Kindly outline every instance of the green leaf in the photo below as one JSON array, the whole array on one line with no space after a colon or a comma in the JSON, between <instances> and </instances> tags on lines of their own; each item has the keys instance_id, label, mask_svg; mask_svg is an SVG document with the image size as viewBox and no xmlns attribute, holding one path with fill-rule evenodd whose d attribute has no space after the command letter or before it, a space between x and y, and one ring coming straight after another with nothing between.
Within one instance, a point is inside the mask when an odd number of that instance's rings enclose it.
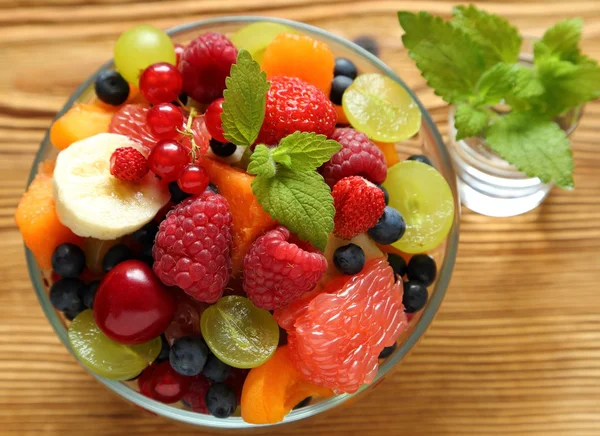
<instances>
[{"instance_id":1,"label":"green leaf","mask_svg":"<svg viewBox=\"0 0 600 436\"><path fill-rule=\"evenodd\" d=\"M522 40L520 36L517 28L513 26L503 17L480 10L471 4L470 6L458 6L453 9L453 18L452 25L468 34L474 42L480 45L483 49L483 54L488 68L497 63L502 62L510 64L517 62Z\"/></svg>"},{"instance_id":2,"label":"green leaf","mask_svg":"<svg viewBox=\"0 0 600 436\"><path fill-rule=\"evenodd\" d=\"M409 51L409 56L416 62L417 66L430 87L447 102L452 103L467 101L474 96L475 89L479 79L485 70L484 60L479 47L462 30L454 28L450 23L445 22L440 18L424 12L416 14L405 12L398 12L400 24L405 32L402 38L403 43Z\"/></svg>"},{"instance_id":3,"label":"green leaf","mask_svg":"<svg viewBox=\"0 0 600 436\"><path fill-rule=\"evenodd\" d=\"M483 130L487 127L489 120L489 114L486 110L478 108L466 103L461 103L456 107L455 118L455 126L457 130L456 139L462 139L478 135Z\"/></svg>"},{"instance_id":4,"label":"green leaf","mask_svg":"<svg viewBox=\"0 0 600 436\"><path fill-rule=\"evenodd\" d=\"M273 150L272 154L273 160L291 169L298 171L313 170L325 163L337 152L341 149L341 145L333 140L328 140L325 135L297 131L285 137L280 143L278 147Z\"/></svg>"},{"instance_id":5,"label":"green leaf","mask_svg":"<svg viewBox=\"0 0 600 436\"><path fill-rule=\"evenodd\" d=\"M272 158L272 150L263 144L257 146L251 155L247 170L249 174L270 178L274 176L276 172L275 164Z\"/></svg>"},{"instance_id":6,"label":"green leaf","mask_svg":"<svg viewBox=\"0 0 600 436\"><path fill-rule=\"evenodd\" d=\"M329 233L333 231L335 211L330 189L321 176L316 171L294 171L287 168L280 168L275 177L269 178L257 176L252 183L252 189L263 209L283 225L296 234L303 240L311 242L319 250L324 251L327 243Z\"/></svg>"},{"instance_id":7,"label":"green leaf","mask_svg":"<svg viewBox=\"0 0 600 436\"><path fill-rule=\"evenodd\" d=\"M561 60L576 63L580 55L579 46L583 25L583 21L579 18L573 18L560 21L546 31L541 40L534 43L534 54L536 62L541 59L551 56L557 57Z\"/></svg>"},{"instance_id":8,"label":"green leaf","mask_svg":"<svg viewBox=\"0 0 600 436\"><path fill-rule=\"evenodd\" d=\"M517 72L515 79L514 87L512 91L512 95L520 99L526 99L542 95L544 91L544 87L535 70L527 67L519 66Z\"/></svg>"},{"instance_id":9,"label":"green leaf","mask_svg":"<svg viewBox=\"0 0 600 436\"><path fill-rule=\"evenodd\" d=\"M545 183L552 182L563 188L573 188L573 160L569 141L565 133L557 124L552 121L541 118L535 114L514 112L499 119L489 127L486 137L487 143L503 158L531 177L537 177Z\"/></svg>"},{"instance_id":10,"label":"green leaf","mask_svg":"<svg viewBox=\"0 0 600 436\"><path fill-rule=\"evenodd\" d=\"M493 105L499 103L510 90L514 87L518 69L516 65L511 65L503 63L498 63L484 73L481 77L477 86L477 102L481 104Z\"/></svg>"},{"instance_id":11,"label":"green leaf","mask_svg":"<svg viewBox=\"0 0 600 436\"><path fill-rule=\"evenodd\" d=\"M264 119L266 103L266 94L270 85L266 78L266 73L262 71L259 64L255 61L247 50L243 49L239 51L236 63L232 65L230 75L226 80L226 88L224 92L223 112L221 118L225 138L238 146L249 146L254 143L258 135Z\"/></svg>"}]
</instances>

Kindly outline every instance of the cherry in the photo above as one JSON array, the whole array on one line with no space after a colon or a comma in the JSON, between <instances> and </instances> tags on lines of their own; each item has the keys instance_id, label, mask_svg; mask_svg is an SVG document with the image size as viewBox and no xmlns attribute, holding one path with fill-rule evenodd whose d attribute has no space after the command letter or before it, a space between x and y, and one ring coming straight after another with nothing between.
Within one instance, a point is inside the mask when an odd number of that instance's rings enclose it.
<instances>
[{"instance_id":1,"label":"cherry","mask_svg":"<svg viewBox=\"0 0 600 436\"><path fill-rule=\"evenodd\" d=\"M173 101L177 99L182 89L182 77L179 71L175 66L165 62L162 62L153 64L146 68L140 77L139 84L139 89L143 96L149 103L154 104L164 103Z\"/></svg>"},{"instance_id":2,"label":"cherry","mask_svg":"<svg viewBox=\"0 0 600 436\"><path fill-rule=\"evenodd\" d=\"M182 145L178 142L173 140L160 140L148 155L148 165L150 170L167 182L176 181L182 174L185 167L189 162L189 151Z\"/></svg>"},{"instance_id":3,"label":"cherry","mask_svg":"<svg viewBox=\"0 0 600 436\"><path fill-rule=\"evenodd\" d=\"M150 340L160 335L170 325L175 313L175 301L172 295L154 274L151 268L143 262L138 260L128 260L119 264L109 271L99 285L94 301L94 317L96 322L105 335L117 342L123 344L139 344Z\"/></svg>"},{"instance_id":4,"label":"cherry","mask_svg":"<svg viewBox=\"0 0 600 436\"><path fill-rule=\"evenodd\" d=\"M180 109L169 103L162 103L150 108L147 114L147 124L150 131L154 136L160 139L170 139L175 138L178 134L178 129L183 129L184 121L184 117L182 112Z\"/></svg>"},{"instance_id":5,"label":"cherry","mask_svg":"<svg viewBox=\"0 0 600 436\"><path fill-rule=\"evenodd\" d=\"M180 188L185 192L195 195L199 195L207 188L209 181L209 177L206 169L195 164L190 164L186 166L177 182Z\"/></svg>"},{"instance_id":6,"label":"cherry","mask_svg":"<svg viewBox=\"0 0 600 436\"><path fill-rule=\"evenodd\" d=\"M167 404L176 402L181 400L183 396L187 393L190 385L194 379L193 377L187 377L179 374L173 370L168 361L165 361L158 364L153 365L144 370L138 379L138 386L142 394L150 398Z\"/></svg>"},{"instance_id":7,"label":"cherry","mask_svg":"<svg viewBox=\"0 0 600 436\"><path fill-rule=\"evenodd\" d=\"M181 57L181 56L185 48L182 44L176 43L178 44L174 44L174 48L176 56L176 64L178 67Z\"/></svg>"},{"instance_id":8,"label":"cherry","mask_svg":"<svg viewBox=\"0 0 600 436\"><path fill-rule=\"evenodd\" d=\"M206 127L210 135L216 140L220 142L225 143L230 142L223 136L223 132L221 116L223 112L222 106L224 99L220 98L213 101L207 108L205 113L205 117Z\"/></svg>"},{"instance_id":9,"label":"cherry","mask_svg":"<svg viewBox=\"0 0 600 436\"><path fill-rule=\"evenodd\" d=\"M173 320L164 333L169 345L173 345L174 341L184 336L201 336L200 319L204 310L208 305L193 298L182 292L175 295L177 301L175 315Z\"/></svg>"}]
</instances>

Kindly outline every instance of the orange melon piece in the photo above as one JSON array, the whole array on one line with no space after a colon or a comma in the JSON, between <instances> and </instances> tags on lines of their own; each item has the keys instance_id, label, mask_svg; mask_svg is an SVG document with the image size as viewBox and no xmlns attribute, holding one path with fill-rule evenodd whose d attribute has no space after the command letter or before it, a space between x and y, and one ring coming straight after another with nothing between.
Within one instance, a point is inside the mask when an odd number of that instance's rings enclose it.
<instances>
[{"instance_id":1,"label":"orange melon piece","mask_svg":"<svg viewBox=\"0 0 600 436\"><path fill-rule=\"evenodd\" d=\"M110 105L105 103L100 100L95 100L92 104L97 106L102 109L114 113L127 104L147 104L148 103L143 97L139 90L135 85L129 84L130 89L128 97L126 102L121 105L117 106Z\"/></svg>"},{"instance_id":2,"label":"orange melon piece","mask_svg":"<svg viewBox=\"0 0 600 436\"><path fill-rule=\"evenodd\" d=\"M228 201L232 217L233 239L232 262L234 276L240 273L243 268L243 259L254 240L268 229L277 224L262 208L252 191L251 184L254 177L240 169L232 167L228 164L215 161L207 158L202 160L202 165L208 172L211 182L216 185L219 191Z\"/></svg>"},{"instance_id":3,"label":"orange melon piece","mask_svg":"<svg viewBox=\"0 0 600 436\"><path fill-rule=\"evenodd\" d=\"M73 143L100 133L108 132L108 128L112 118L113 112L106 109L95 104L76 104L71 108L65 114L55 121L50 130L50 139L54 146L61 150L66 148Z\"/></svg>"},{"instance_id":4,"label":"orange melon piece","mask_svg":"<svg viewBox=\"0 0 600 436\"><path fill-rule=\"evenodd\" d=\"M395 254L403 258L408 263L410 259L412 256L412 254L406 253L399 250L398 249L391 245L386 245L376 244L379 249L383 252L387 254Z\"/></svg>"},{"instance_id":5,"label":"orange melon piece","mask_svg":"<svg viewBox=\"0 0 600 436\"><path fill-rule=\"evenodd\" d=\"M295 405L309 396L326 398L334 395L330 389L318 386L306 380L295 367L290 357L288 346L283 346L278 348L272 357L264 364L250 371L243 385L241 401L241 410L244 421L254 424L269 424L282 421L286 414L290 412Z\"/></svg>"},{"instance_id":6,"label":"orange melon piece","mask_svg":"<svg viewBox=\"0 0 600 436\"><path fill-rule=\"evenodd\" d=\"M337 124L340 125L345 125L345 126L349 125L349 121L346 116L344 110L342 106L335 105L336 112L337 116Z\"/></svg>"},{"instance_id":7,"label":"orange melon piece","mask_svg":"<svg viewBox=\"0 0 600 436\"><path fill-rule=\"evenodd\" d=\"M52 173L54 166L53 162L42 162L39 167L38 173L21 199L16 209L15 218L17 225L21 232L26 245L33 253L41 269L50 269L52 253L59 244L66 243L74 243L80 245L83 240L60 222L56 212L52 189Z\"/></svg>"},{"instance_id":8,"label":"orange melon piece","mask_svg":"<svg viewBox=\"0 0 600 436\"><path fill-rule=\"evenodd\" d=\"M386 161L386 165L388 168L394 165L400 161L398 154L395 147L395 143L388 143L373 141L376 146L383 152Z\"/></svg>"}]
</instances>

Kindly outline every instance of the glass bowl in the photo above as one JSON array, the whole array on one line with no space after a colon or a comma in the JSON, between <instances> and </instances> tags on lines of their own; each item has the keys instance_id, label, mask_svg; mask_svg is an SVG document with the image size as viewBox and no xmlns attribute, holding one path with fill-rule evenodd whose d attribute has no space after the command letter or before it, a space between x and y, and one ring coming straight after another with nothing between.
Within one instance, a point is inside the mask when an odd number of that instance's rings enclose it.
<instances>
[{"instance_id":1,"label":"glass bowl","mask_svg":"<svg viewBox=\"0 0 600 436\"><path fill-rule=\"evenodd\" d=\"M262 428L266 427L275 428L315 416L334 408L350 402L381 382L384 378L407 354L426 330L438 310L449 283L455 261L458 242L460 212L455 178L449 154L436 127L429 114L414 94L398 76L380 60L355 44L319 28L289 20L250 16L215 17L214 18L181 25L167 30L175 42L187 42L203 32L212 31L229 34L248 24L259 21L266 21L284 24L316 39L326 42L337 57L351 58L361 73L376 72L387 75L405 88L417 103L422 113L422 125L420 131L412 138L395 145L401 160L411 154L418 153L427 154L448 182L455 198L455 212L453 225L446 241L432 253L436 259L439 270L437 279L430 289L430 297L425 307L411 320L408 331L399 338L398 347L388 358L381 362L377 376L371 384L362 386L357 393L339 395L293 411L281 423L259 426L246 423L239 417L220 419L207 415L196 413L149 399L131 388L135 385L109 380L92 373L100 382L123 398L153 413L181 422L215 430ZM31 252L26 249L26 255L30 277L43 310L59 338L71 353L65 319L54 310L48 296L48 288L44 279L44 272L40 270ZM93 75L84 82L69 99L57 116L63 115L74 103L90 101L94 95L93 84L98 73L112 67L112 61L106 63ZM29 182L33 179L39 162L55 156L57 152L50 142L48 131L42 142L31 171Z\"/></svg>"}]
</instances>

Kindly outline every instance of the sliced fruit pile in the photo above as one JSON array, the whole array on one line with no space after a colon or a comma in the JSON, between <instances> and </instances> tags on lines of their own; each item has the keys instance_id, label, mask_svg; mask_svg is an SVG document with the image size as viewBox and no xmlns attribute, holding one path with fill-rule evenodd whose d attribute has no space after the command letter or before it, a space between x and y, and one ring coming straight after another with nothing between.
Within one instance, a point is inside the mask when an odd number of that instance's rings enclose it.
<instances>
[{"instance_id":1,"label":"sliced fruit pile","mask_svg":"<svg viewBox=\"0 0 600 436\"><path fill-rule=\"evenodd\" d=\"M241 29L230 37L216 33L201 34L185 46L173 43L164 32L150 25L136 26L121 35L114 48L116 70L101 72L95 81L96 102L75 105L51 125L50 139L60 152L55 162L44 162L18 206L15 217L26 244L43 270L52 270L49 300L70 322L68 336L75 355L87 369L109 379L134 382L141 394L165 403L181 402L190 410L226 419L238 411L248 423L265 424L279 422L293 409L341 393L352 393L376 376L379 360L391 355L412 314L424 308L437 272L435 260L426 253L444 241L453 223L454 199L446 181L424 155L400 161L395 144L414 135L420 128L420 109L401 85L381 74L362 74L351 60L336 57L327 44L280 24L257 22Z\"/></svg>"}]
</instances>

